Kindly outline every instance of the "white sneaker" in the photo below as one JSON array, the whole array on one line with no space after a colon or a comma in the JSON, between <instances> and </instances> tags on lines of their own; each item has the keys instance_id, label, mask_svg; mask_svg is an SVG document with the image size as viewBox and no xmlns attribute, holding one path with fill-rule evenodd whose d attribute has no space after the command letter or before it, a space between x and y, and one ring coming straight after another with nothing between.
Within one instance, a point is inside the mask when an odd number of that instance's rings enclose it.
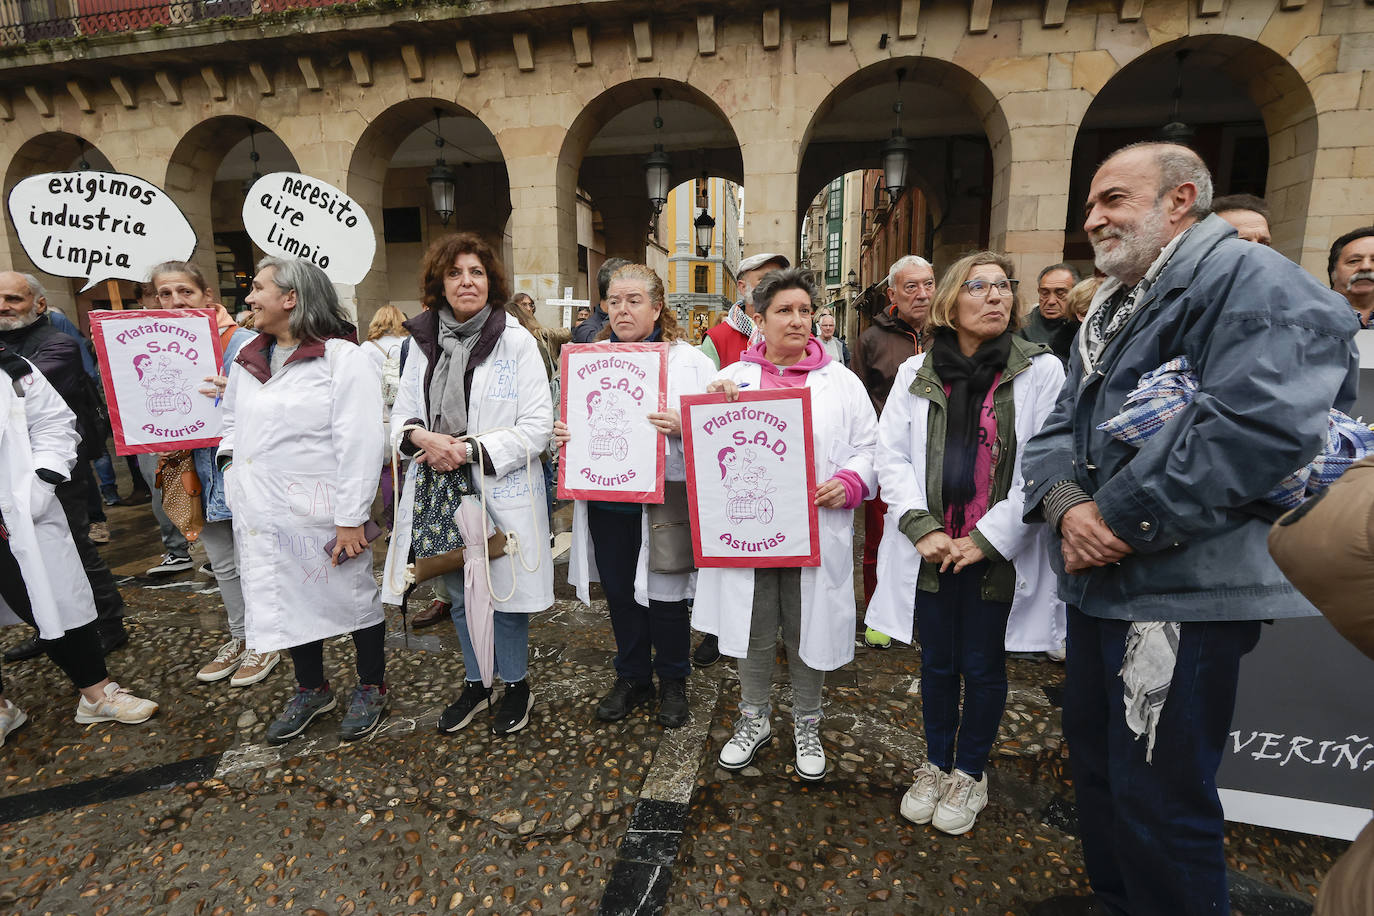
<instances>
[{"instance_id":1,"label":"white sneaker","mask_svg":"<svg viewBox=\"0 0 1374 916\"><path fill-rule=\"evenodd\" d=\"M214 658L198 671L196 676L199 681L208 683L221 680L232 675L244 660L248 653L245 640L232 638L219 648Z\"/></svg>"},{"instance_id":2,"label":"white sneaker","mask_svg":"<svg viewBox=\"0 0 1374 916\"><path fill-rule=\"evenodd\" d=\"M169 554L163 556L159 564L147 570L145 576L157 576L168 575L185 571L191 569L194 565L192 559L188 556L182 557Z\"/></svg>"},{"instance_id":3,"label":"white sneaker","mask_svg":"<svg viewBox=\"0 0 1374 916\"><path fill-rule=\"evenodd\" d=\"M795 765L797 773L801 778L809 780L821 780L825 775L827 763L823 746L819 734L819 726L820 716L804 716L794 723Z\"/></svg>"},{"instance_id":4,"label":"white sneaker","mask_svg":"<svg viewBox=\"0 0 1374 916\"><path fill-rule=\"evenodd\" d=\"M267 677L282 658L282 653L278 651L259 652L247 651L243 660L238 667L230 681L230 687L242 687L258 683Z\"/></svg>"},{"instance_id":5,"label":"white sneaker","mask_svg":"<svg viewBox=\"0 0 1374 916\"><path fill-rule=\"evenodd\" d=\"M5 699L0 707L0 746L3 746L7 736L15 731L28 721L28 717L22 709Z\"/></svg>"},{"instance_id":6,"label":"white sneaker","mask_svg":"<svg viewBox=\"0 0 1374 916\"><path fill-rule=\"evenodd\" d=\"M104 687L104 694L100 701L90 704L83 695L79 700L75 721L81 724L88 724L115 721L125 724L137 724L147 721L158 711L158 704L153 701L136 697L127 690L112 682Z\"/></svg>"},{"instance_id":7,"label":"white sneaker","mask_svg":"<svg viewBox=\"0 0 1374 916\"><path fill-rule=\"evenodd\" d=\"M933 764L927 761L916 770L915 781L903 797L900 806L900 814L914 824L930 824L937 805L950 777Z\"/></svg>"},{"instance_id":8,"label":"white sneaker","mask_svg":"<svg viewBox=\"0 0 1374 916\"><path fill-rule=\"evenodd\" d=\"M1066 643L1061 641L1060 646L1054 649L1045 651L1045 655L1050 661L1062 663L1066 660Z\"/></svg>"},{"instance_id":9,"label":"white sneaker","mask_svg":"<svg viewBox=\"0 0 1374 916\"><path fill-rule=\"evenodd\" d=\"M771 740L772 734L770 718L767 714L751 715L742 711L734 734L719 752L718 763L724 769L734 771L742 769L751 763L757 751Z\"/></svg>"},{"instance_id":10,"label":"white sneaker","mask_svg":"<svg viewBox=\"0 0 1374 916\"><path fill-rule=\"evenodd\" d=\"M978 813L986 806L988 787L986 774L977 780L956 768L949 777L932 817L932 826L950 835L962 835L971 829Z\"/></svg>"}]
</instances>

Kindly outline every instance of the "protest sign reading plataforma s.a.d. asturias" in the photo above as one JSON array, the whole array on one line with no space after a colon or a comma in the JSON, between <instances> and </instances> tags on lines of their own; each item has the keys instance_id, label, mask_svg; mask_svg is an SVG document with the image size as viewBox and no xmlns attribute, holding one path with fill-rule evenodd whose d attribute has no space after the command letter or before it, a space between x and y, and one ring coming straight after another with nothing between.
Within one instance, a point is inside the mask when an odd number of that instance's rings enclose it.
<instances>
[{"instance_id":1,"label":"protest sign reading plataforma s.a.d. asturias","mask_svg":"<svg viewBox=\"0 0 1374 916\"><path fill-rule=\"evenodd\" d=\"M358 284L370 269L376 250L376 239L372 225L360 205L341 190L325 182L298 173L279 172L266 175L256 181L247 194L242 211L244 226L253 242L270 255L308 260L321 268L334 284Z\"/></svg>"},{"instance_id":2,"label":"protest sign reading plataforma s.a.d. asturias","mask_svg":"<svg viewBox=\"0 0 1374 916\"><path fill-rule=\"evenodd\" d=\"M740 392L737 401L728 401L724 394L685 395L681 398L683 436L695 563L696 567L820 566L820 554L810 390L802 388Z\"/></svg>"},{"instance_id":3,"label":"protest sign reading plataforma s.a.d. asturias","mask_svg":"<svg viewBox=\"0 0 1374 916\"><path fill-rule=\"evenodd\" d=\"M86 279L83 292L101 281L121 279L139 282L146 280L150 268L167 260L188 260L196 247L196 235L184 215L163 190L143 179L120 173L85 170L39 174L21 180L11 191L7 201L10 218L26 255L40 271L56 276Z\"/></svg>"},{"instance_id":4,"label":"protest sign reading plataforma s.a.d. asturias","mask_svg":"<svg viewBox=\"0 0 1374 916\"><path fill-rule=\"evenodd\" d=\"M213 309L159 309L155 310L97 311L90 312L92 335L109 407L117 453L123 455L213 446L220 441L222 407L213 387L203 379L220 374L221 344Z\"/></svg>"}]
</instances>

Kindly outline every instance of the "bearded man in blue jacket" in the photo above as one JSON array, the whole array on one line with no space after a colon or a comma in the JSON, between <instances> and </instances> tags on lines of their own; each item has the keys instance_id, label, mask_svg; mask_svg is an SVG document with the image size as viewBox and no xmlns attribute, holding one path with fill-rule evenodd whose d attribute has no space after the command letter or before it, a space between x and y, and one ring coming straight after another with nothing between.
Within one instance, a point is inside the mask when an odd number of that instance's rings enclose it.
<instances>
[{"instance_id":1,"label":"bearded man in blue jacket","mask_svg":"<svg viewBox=\"0 0 1374 916\"><path fill-rule=\"evenodd\" d=\"M1215 782L1233 712L1241 657L1259 640L1261 620L1316 614L1278 570L1265 548L1269 525L1280 513L1262 499L1285 477L1308 464L1326 444L1328 410L1353 405L1358 371L1354 319L1339 297L1272 249L1243 242L1227 222L1209 213L1212 178L1195 152L1174 144L1144 143L1118 150L1100 166L1091 183L1085 222L1099 268L1107 274L1078 336L1058 404L1023 454L1027 519L1047 521L1057 536L1053 550L1060 595L1068 605L1068 651L1064 711L1085 864L1098 904L1114 914L1229 914L1222 811ZM1096 427L1117 414L1143 374L1186 355L1201 386L1192 401L1147 442L1129 446Z\"/></svg>"}]
</instances>

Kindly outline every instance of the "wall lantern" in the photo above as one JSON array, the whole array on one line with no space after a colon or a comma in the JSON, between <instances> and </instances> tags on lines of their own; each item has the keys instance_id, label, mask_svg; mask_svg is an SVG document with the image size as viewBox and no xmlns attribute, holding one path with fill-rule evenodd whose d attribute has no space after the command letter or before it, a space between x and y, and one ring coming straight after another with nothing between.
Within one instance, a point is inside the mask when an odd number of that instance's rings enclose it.
<instances>
[{"instance_id":1,"label":"wall lantern","mask_svg":"<svg viewBox=\"0 0 1374 916\"><path fill-rule=\"evenodd\" d=\"M906 72L905 68L898 68L897 73L897 97L892 109L896 115L896 123L891 136L882 146L882 156L884 180L891 199L896 200L907 186L907 172L914 150L912 142L902 134L901 125L902 102L901 97L901 85Z\"/></svg>"},{"instance_id":2,"label":"wall lantern","mask_svg":"<svg viewBox=\"0 0 1374 916\"><path fill-rule=\"evenodd\" d=\"M455 209L456 185L456 173L445 161L442 151L445 142L439 130L441 110L437 106L434 110L436 124L435 131L435 145L439 152L436 162L426 179L432 195L434 210L445 228Z\"/></svg>"},{"instance_id":3,"label":"wall lantern","mask_svg":"<svg viewBox=\"0 0 1374 916\"><path fill-rule=\"evenodd\" d=\"M671 161L665 152L662 143L656 141L652 151L644 162L644 167L648 197L652 205L655 217L660 213L666 202L670 188L671 176ZM656 131L661 131L664 123L660 113L660 105L662 92L661 88L654 88L654 94L656 111L654 125Z\"/></svg>"}]
</instances>

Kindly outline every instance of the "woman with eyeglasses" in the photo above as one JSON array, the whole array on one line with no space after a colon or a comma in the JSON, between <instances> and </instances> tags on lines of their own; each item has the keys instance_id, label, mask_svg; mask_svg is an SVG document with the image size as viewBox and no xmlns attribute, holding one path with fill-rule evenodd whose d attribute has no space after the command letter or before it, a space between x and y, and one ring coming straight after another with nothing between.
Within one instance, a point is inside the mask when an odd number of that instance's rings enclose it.
<instances>
[{"instance_id":1,"label":"woman with eyeglasses","mask_svg":"<svg viewBox=\"0 0 1374 916\"><path fill-rule=\"evenodd\" d=\"M928 759L921 763L899 809L907 819L955 835L968 832L987 801L988 782L985 770L1005 705L1007 680L1003 648L1009 615L1040 612L1034 605L1057 602L1042 527L1023 524L1022 449L1049 414L1065 377L1060 361L1044 346L1014 336L1018 322L1012 261L999 253L984 251L965 256L948 269L932 301L927 327L932 330L928 352L908 359L899 369L879 424L877 472L889 508L878 558L878 585L867 612L867 624L904 642L912 643L913 617L922 652L921 691ZM965 699L960 710L960 679Z\"/></svg>"}]
</instances>

